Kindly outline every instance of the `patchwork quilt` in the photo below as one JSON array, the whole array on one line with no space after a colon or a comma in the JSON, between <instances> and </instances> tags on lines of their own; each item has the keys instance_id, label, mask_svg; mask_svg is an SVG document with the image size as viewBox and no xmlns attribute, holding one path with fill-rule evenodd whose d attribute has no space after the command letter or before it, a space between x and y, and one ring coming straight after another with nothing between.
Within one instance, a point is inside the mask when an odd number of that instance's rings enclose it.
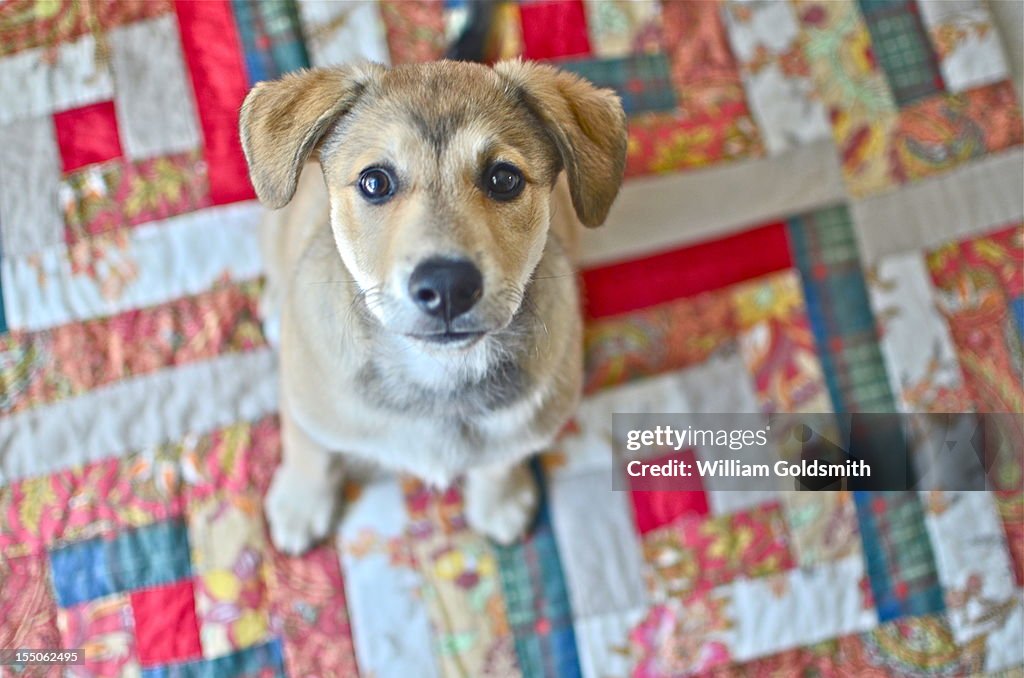
<instances>
[{"instance_id":1,"label":"patchwork quilt","mask_svg":"<svg viewBox=\"0 0 1024 678\"><path fill-rule=\"evenodd\" d=\"M260 216L238 143L236 110L250 85L296 68L366 58L393 64L440 58L472 11L464 1L6 0L0 17L0 648L81 648L84 663L65 667L0 665L0 676L292 677L377 676L1021 676L1024 668L1024 472L1019 458L991 469L991 492L736 492L705 478L700 492L612 491L611 414L617 411L712 412L1024 412L1024 212L1021 108L990 11L981 0L526 0L498 4L487 41L490 56L548 60L619 92L631 119L627 180L619 206L587 255L586 399L563 437L534 466L546 497L535 530L525 542L501 548L467 530L458 487L438 492L401 477L347 487L347 509L336 536L300 559L282 556L269 545L260 502L280 454L275 359L263 336L257 303L263 282L256 232ZM701 195L717 195L712 218L696 213ZM772 199L747 200L762 186Z\"/></svg>"}]
</instances>

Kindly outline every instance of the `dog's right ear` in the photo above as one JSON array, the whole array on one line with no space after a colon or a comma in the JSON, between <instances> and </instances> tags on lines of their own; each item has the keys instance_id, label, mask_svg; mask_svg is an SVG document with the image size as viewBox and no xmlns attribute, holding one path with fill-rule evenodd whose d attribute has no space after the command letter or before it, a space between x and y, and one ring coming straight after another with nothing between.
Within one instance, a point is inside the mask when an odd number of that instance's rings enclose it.
<instances>
[{"instance_id":1,"label":"dog's right ear","mask_svg":"<svg viewBox=\"0 0 1024 678\"><path fill-rule=\"evenodd\" d=\"M251 180L259 199L270 208L281 208L290 201L294 193L301 168L325 133L336 120L353 106L368 84L384 72L384 67L373 63L338 67L305 69L288 74L275 81L258 83L247 95L240 112L240 131L243 150L247 161Z\"/></svg>"}]
</instances>

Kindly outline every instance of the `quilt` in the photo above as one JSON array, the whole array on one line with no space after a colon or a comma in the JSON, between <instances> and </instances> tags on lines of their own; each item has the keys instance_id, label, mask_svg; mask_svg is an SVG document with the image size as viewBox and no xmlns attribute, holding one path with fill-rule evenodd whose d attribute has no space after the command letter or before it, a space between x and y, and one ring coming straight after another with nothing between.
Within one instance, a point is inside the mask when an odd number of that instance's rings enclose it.
<instances>
[{"instance_id":1,"label":"quilt","mask_svg":"<svg viewBox=\"0 0 1024 678\"><path fill-rule=\"evenodd\" d=\"M523 542L501 548L467 529L459 487L436 491L405 477L346 487L346 511L334 537L301 558L285 557L270 546L260 503L280 454L275 357L264 336L258 306L263 272L256 236L260 215L236 135L238 106L251 84L299 68L364 58L394 64L441 58L474 9L466 0L204 0L8 0L0 5L0 648L80 648L85 661L73 666L1 665L0 676L297 677L372 676L1019 676L1024 674L1024 471L1019 458L991 469L988 492L737 492L708 479L693 493L612 488L610 433L612 412L1024 412L1024 212L1021 108L991 11L982 0L525 0L497 3L487 37L488 56L547 60L619 92L630 119L627 183L606 232L595 232L581 277L586 288L586 397L563 437L534 464L544 497L536 527ZM699 213L700 194L719 196L711 212ZM807 173L794 188L780 166Z\"/></svg>"}]
</instances>

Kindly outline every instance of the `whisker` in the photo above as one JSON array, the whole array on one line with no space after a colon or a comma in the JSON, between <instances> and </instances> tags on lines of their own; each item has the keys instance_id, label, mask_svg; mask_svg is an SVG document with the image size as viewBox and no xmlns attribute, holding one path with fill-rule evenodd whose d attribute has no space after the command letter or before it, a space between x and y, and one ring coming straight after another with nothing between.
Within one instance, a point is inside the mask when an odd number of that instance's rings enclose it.
<instances>
[{"instance_id":1,"label":"whisker","mask_svg":"<svg viewBox=\"0 0 1024 678\"><path fill-rule=\"evenodd\" d=\"M371 306L378 301L381 293L378 286L364 290L360 290L354 295L348 307L345 320L347 324L352 318L352 314L356 313L365 318L372 317Z\"/></svg>"},{"instance_id":2,"label":"whisker","mask_svg":"<svg viewBox=\"0 0 1024 678\"><path fill-rule=\"evenodd\" d=\"M535 303L529 296L524 296L522 302L525 309L533 315L544 331L546 337L550 337L548 328Z\"/></svg>"}]
</instances>

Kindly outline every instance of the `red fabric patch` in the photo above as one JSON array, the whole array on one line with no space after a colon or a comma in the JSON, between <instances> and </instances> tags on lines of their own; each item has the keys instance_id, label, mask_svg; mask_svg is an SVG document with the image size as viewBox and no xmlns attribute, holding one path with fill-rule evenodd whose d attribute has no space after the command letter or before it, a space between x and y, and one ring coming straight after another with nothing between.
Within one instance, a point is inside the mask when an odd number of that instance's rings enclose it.
<instances>
[{"instance_id":1,"label":"red fabric patch","mask_svg":"<svg viewBox=\"0 0 1024 678\"><path fill-rule=\"evenodd\" d=\"M703 115L675 113L650 113L629 119L629 142L625 173L627 177L664 173L705 166L723 160L764 156L766 151L750 117L750 113L744 100L722 103L712 115Z\"/></svg>"},{"instance_id":2,"label":"red fabric patch","mask_svg":"<svg viewBox=\"0 0 1024 678\"><path fill-rule=\"evenodd\" d=\"M195 608L194 584L189 580L179 582L136 591L130 594L135 623L136 637L140 664L144 666L201 658L202 654Z\"/></svg>"},{"instance_id":3,"label":"red fabric patch","mask_svg":"<svg viewBox=\"0 0 1024 678\"><path fill-rule=\"evenodd\" d=\"M98 163L122 157L123 153L120 143L114 105L112 100L57 113L53 117L55 131L62 162L62 169L66 173L90 164Z\"/></svg>"},{"instance_id":4,"label":"red fabric patch","mask_svg":"<svg viewBox=\"0 0 1024 678\"><path fill-rule=\"evenodd\" d=\"M240 43L229 2L222 0L207 0L203 2L179 1L175 4L184 57L190 74L204 141L204 156L208 166L210 198L213 204L224 204L254 198L255 194L250 183L238 131L238 113L248 88Z\"/></svg>"},{"instance_id":5,"label":"red fabric patch","mask_svg":"<svg viewBox=\"0 0 1024 678\"><path fill-rule=\"evenodd\" d=\"M667 478L645 479L628 476L631 488L631 497L637 529L641 535L671 523L682 515L707 515L709 511L707 499L700 477L696 472L694 451L690 449L679 453L673 453L644 462L651 464L663 464L669 461L677 460L689 465L694 475L688 478ZM650 489L658 485L663 485L677 489ZM685 485L693 489L678 489Z\"/></svg>"},{"instance_id":6,"label":"red fabric patch","mask_svg":"<svg viewBox=\"0 0 1024 678\"><path fill-rule=\"evenodd\" d=\"M528 59L547 59L561 57L589 55L591 51L588 35L583 0L555 0L551 1L532 2L521 4L519 10L521 20L524 57Z\"/></svg>"},{"instance_id":7,"label":"red fabric patch","mask_svg":"<svg viewBox=\"0 0 1024 678\"><path fill-rule=\"evenodd\" d=\"M757 227L739 234L646 257L585 270L582 275L586 292L586 314L591 319L617 315L724 287L792 267L792 262L784 222Z\"/></svg>"},{"instance_id":8,"label":"red fabric patch","mask_svg":"<svg viewBox=\"0 0 1024 678\"><path fill-rule=\"evenodd\" d=\"M741 578L758 578L789 571L795 567L785 520L779 502L770 502L745 511L715 516L685 515L658 531L656 538L646 537L642 539L645 559L656 575L650 580L657 587L652 593L657 597L667 594L686 600ZM680 568L678 563L665 563L659 556L664 553L684 554L685 561L693 566Z\"/></svg>"}]
</instances>

